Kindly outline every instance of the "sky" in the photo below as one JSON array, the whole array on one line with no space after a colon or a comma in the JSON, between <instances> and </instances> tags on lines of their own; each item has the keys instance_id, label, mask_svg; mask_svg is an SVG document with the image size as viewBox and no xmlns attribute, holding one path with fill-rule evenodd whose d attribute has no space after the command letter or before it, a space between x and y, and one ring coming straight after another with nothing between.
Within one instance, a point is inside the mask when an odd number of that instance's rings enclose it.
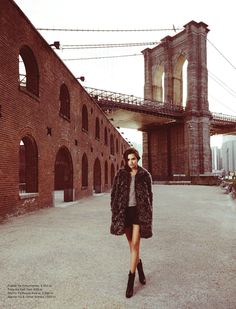
<instances>
[{"instance_id":1,"label":"sky","mask_svg":"<svg viewBox=\"0 0 236 309\"><path fill-rule=\"evenodd\" d=\"M236 54L234 46L236 23L234 4L233 0L225 0L225 2L200 0L196 1L186 0L173 1L141 0L121 0L117 1L107 0L88 0L84 1L76 0L60 0L54 1L42 0L38 1L26 0L14 0L36 28L50 28L89 30L105 30L172 29L163 31L108 31L50 31L38 30L50 45L55 41L60 41L61 49L56 52L73 74L77 77L84 76L86 81L81 82L83 86L107 90L143 97L144 83L144 61L141 51L148 47L152 48L156 45L149 45L148 42L158 42L167 35L173 36L180 31L174 32L173 25L177 29L183 29L183 26L192 20L206 23L209 29L207 49L208 81L208 98L210 111L231 115L236 115ZM116 44L119 43L145 43L144 45L132 47L81 49L68 49L68 45L103 44ZM139 142L141 138L141 132L135 134L127 129L124 134L132 141ZM221 139L215 138L211 140L212 145L219 145ZM97 59L82 60L81 58L93 58ZM124 55L137 55L124 57ZM111 58L101 58L107 56Z\"/></svg>"}]
</instances>

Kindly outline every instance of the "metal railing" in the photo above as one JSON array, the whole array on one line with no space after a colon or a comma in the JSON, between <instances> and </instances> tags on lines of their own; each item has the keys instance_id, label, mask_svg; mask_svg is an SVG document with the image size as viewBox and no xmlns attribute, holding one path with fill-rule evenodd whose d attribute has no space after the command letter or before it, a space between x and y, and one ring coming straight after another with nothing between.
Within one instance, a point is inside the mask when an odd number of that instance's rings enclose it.
<instances>
[{"instance_id":1,"label":"metal railing","mask_svg":"<svg viewBox=\"0 0 236 309\"><path fill-rule=\"evenodd\" d=\"M213 120L218 121L227 122L231 122L236 123L236 116L232 115L228 115L220 113L212 112Z\"/></svg>"},{"instance_id":2,"label":"metal railing","mask_svg":"<svg viewBox=\"0 0 236 309\"><path fill-rule=\"evenodd\" d=\"M26 74L19 74L19 82L20 86L25 87L26 87L26 77L27 79Z\"/></svg>"},{"instance_id":3,"label":"metal railing","mask_svg":"<svg viewBox=\"0 0 236 309\"><path fill-rule=\"evenodd\" d=\"M94 88L86 87L86 91L88 92L90 96L97 100L98 102L101 101L111 102L120 104L129 104L147 108L147 109L155 111L160 110L166 110L166 112L184 112L184 108L181 106L176 105L161 101L156 101L148 100L143 98L125 94L109 91Z\"/></svg>"},{"instance_id":4,"label":"metal railing","mask_svg":"<svg viewBox=\"0 0 236 309\"><path fill-rule=\"evenodd\" d=\"M104 90L89 87L85 87L86 90L92 98L99 102L108 103L112 104L118 106L116 105L123 106L119 104L126 104L135 105L144 108L145 110L161 112L166 114L175 112L173 113L184 114L185 109L183 108L185 107L161 101L155 101L149 100L131 95ZM236 123L236 116L223 114L221 113L212 112L213 119L211 120L214 122L219 122Z\"/></svg>"}]
</instances>

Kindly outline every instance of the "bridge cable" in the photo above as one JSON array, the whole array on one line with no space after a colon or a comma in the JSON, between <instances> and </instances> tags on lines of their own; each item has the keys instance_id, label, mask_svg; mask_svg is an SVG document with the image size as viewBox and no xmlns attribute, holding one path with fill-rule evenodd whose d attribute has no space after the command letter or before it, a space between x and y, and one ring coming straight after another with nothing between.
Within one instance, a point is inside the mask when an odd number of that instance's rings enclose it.
<instances>
[{"instance_id":1,"label":"bridge cable","mask_svg":"<svg viewBox=\"0 0 236 309\"><path fill-rule=\"evenodd\" d=\"M208 70L209 77L211 78L218 84L223 88L232 96L236 98L236 91L235 91L226 84L215 75L211 72Z\"/></svg>"},{"instance_id":2,"label":"bridge cable","mask_svg":"<svg viewBox=\"0 0 236 309\"><path fill-rule=\"evenodd\" d=\"M176 28L173 24L173 28L165 28L147 29L85 29L67 28L42 28L44 27L35 28L39 31L56 31L73 32L148 32L167 31L172 31L176 32L176 30L183 30L183 28L177 27Z\"/></svg>"},{"instance_id":3,"label":"bridge cable","mask_svg":"<svg viewBox=\"0 0 236 309\"><path fill-rule=\"evenodd\" d=\"M229 110L234 113L236 113L236 111L232 109L220 101L210 94L209 95L210 97L216 101L221 105L222 105Z\"/></svg>"},{"instance_id":4,"label":"bridge cable","mask_svg":"<svg viewBox=\"0 0 236 309\"><path fill-rule=\"evenodd\" d=\"M208 39L207 40L217 51L232 67L236 70L236 68L228 58L225 57L227 56L224 56L222 52Z\"/></svg>"},{"instance_id":5,"label":"bridge cable","mask_svg":"<svg viewBox=\"0 0 236 309\"><path fill-rule=\"evenodd\" d=\"M85 44L75 45L77 44L71 45L63 45L61 48L62 50L67 49L85 49L102 48L109 48L126 47L140 46L147 45L157 45L161 43L156 41L154 42L149 42L123 43L116 43L98 44Z\"/></svg>"},{"instance_id":6,"label":"bridge cable","mask_svg":"<svg viewBox=\"0 0 236 309\"><path fill-rule=\"evenodd\" d=\"M139 56L144 56L141 53L139 54L133 54L121 55L105 56L89 57L73 58L62 59L62 61L72 61L89 60L101 59L114 58L130 57Z\"/></svg>"}]
</instances>

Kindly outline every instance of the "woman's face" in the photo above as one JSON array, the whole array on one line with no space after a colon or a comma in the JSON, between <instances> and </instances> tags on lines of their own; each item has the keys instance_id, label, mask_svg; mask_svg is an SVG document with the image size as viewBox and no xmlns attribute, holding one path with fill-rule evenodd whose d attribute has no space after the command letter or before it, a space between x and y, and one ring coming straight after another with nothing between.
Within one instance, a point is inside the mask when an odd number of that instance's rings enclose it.
<instances>
[{"instance_id":1,"label":"woman's face","mask_svg":"<svg viewBox=\"0 0 236 309\"><path fill-rule=\"evenodd\" d=\"M138 163L138 161L135 155L133 154L129 154L127 160L128 158L128 162L127 162L129 167L132 169L137 169Z\"/></svg>"}]
</instances>

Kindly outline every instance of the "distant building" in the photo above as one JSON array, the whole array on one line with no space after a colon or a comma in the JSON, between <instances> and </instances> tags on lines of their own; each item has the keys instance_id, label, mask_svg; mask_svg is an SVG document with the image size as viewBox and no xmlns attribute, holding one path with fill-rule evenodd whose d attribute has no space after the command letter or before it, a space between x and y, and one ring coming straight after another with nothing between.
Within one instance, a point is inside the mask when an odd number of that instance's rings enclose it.
<instances>
[{"instance_id":1,"label":"distant building","mask_svg":"<svg viewBox=\"0 0 236 309\"><path fill-rule=\"evenodd\" d=\"M132 142L134 148L136 148L138 150L140 157L139 165L142 166L142 144L134 142Z\"/></svg>"},{"instance_id":2,"label":"distant building","mask_svg":"<svg viewBox=\"0 0 236 309\"><path fill-rule=\"evenodd\" d=\"M224 137L223 135L223 141L221 150L222 162L222 168L225 169L226 173L236 171L236 136L229 135L225 135Z\"/></svg>"},{"instance_id":3,"label":"distant building","mask_svg":"<svg viewBox=\"0 0 236 309\"><path fill-rule=\"evenodd\" d=\"M212 147L211 146L212 156L212 169L213 171L217 171L222 169L222 163L221 148L220 148L216 146Z\"/></svg>"}]
</instances>

